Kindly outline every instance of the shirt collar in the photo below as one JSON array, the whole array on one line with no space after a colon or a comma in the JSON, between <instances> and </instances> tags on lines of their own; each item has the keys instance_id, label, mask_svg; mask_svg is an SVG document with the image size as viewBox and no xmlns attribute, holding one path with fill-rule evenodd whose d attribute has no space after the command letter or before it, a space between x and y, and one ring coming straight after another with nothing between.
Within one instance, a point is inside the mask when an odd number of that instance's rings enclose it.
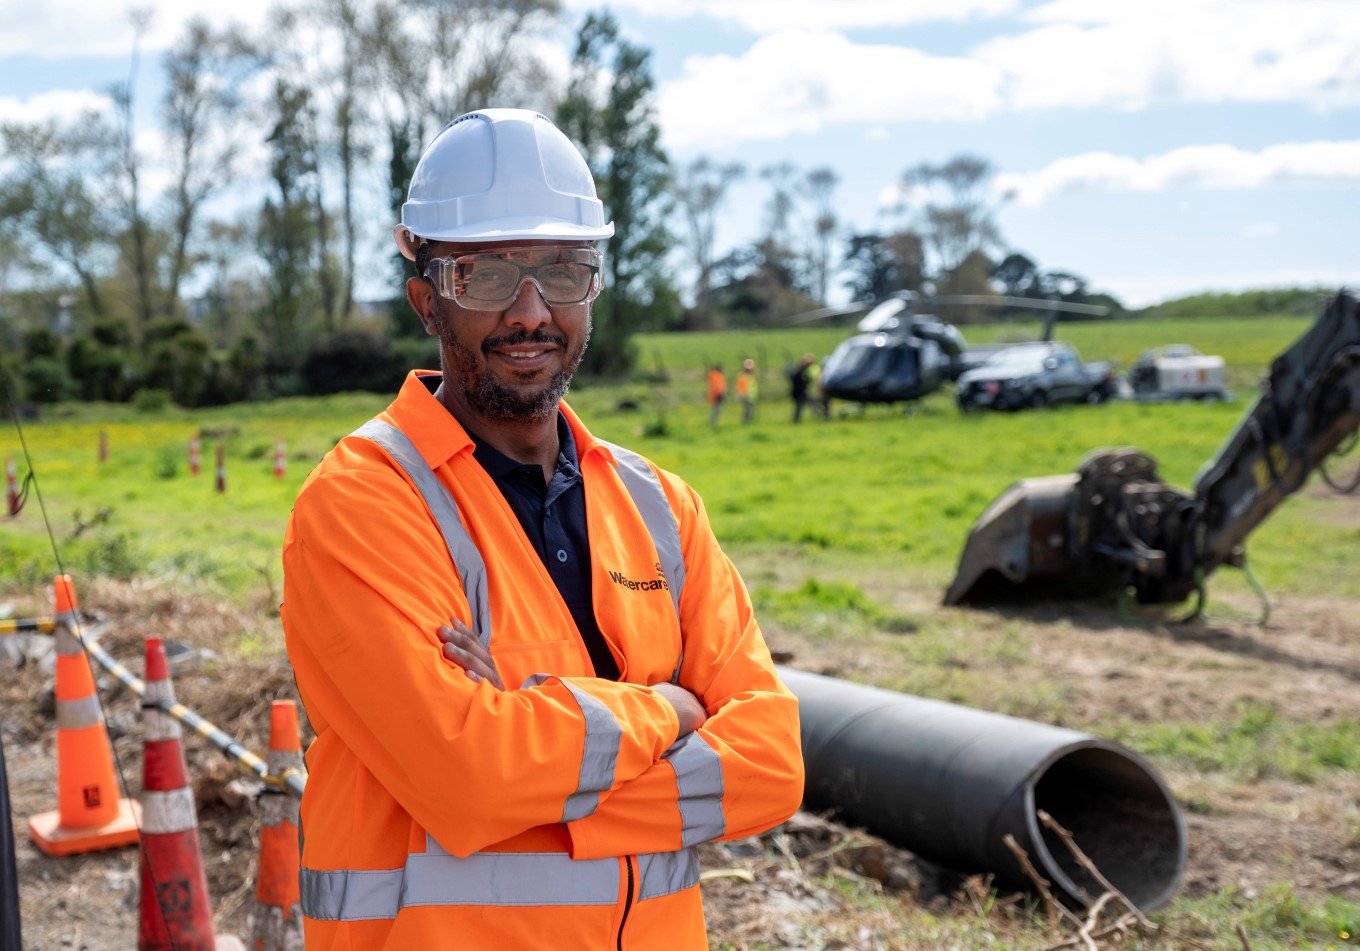
<instances>
[{"instance_id":1,"label":"shirt collar","mask_svg":"<svg viewBox=\"0 0 1360 951\"><path fill-rule=\"evenodd\" d=\"M468 433L474 444L474 456L479 464L495 479L499 480L514 471L524 468L536 469L539 467L520 462L504 454L474 433ZM559 452L556 463L558 469L565 469L572 473L580 470L574 438L564 415L560 411L557 415L557 433L559 440Z\"/></svg>"},{"instance_id":2,"label":"shirt collar","mask_svg":"<svg viewBox=\"0 0 1360 951\"><path fill-rule=\"evenodd\" d=\"M408 374L396 398L383 414L409 438L433 470L444 464L461 452L473 452L478 446L472 437L432 394L442 381L442 374L437 371L412 370ZM559 404L558 432L562 451L570 451L569 461L579 469L579 458L597 451L604 451L612 464L613 454L590 433L565 401Z\"/></svg>"}]
</instances>

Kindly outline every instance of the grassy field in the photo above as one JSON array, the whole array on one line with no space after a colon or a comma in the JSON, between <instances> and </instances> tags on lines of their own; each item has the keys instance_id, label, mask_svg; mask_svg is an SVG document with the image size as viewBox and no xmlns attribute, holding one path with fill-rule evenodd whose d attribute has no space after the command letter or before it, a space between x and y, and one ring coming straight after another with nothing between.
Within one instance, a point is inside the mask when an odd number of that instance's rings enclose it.
<instances>
[{"instance_id":1,"label":"grassy field","mask_svg":"<svg viewBox=\"0 0 1360 951\"><path fill-rule=\"evenodd\" d=\"M639 341L640 351L666 367L667 381L578 387L569 398L598 434L634 446L690 481L704 497L719 537L733 548L774 546L794 552L828 551L890 565L941 586L949 579L970 525L989 501L1016 478L1072 471L1088 450L1130 444L1154 455L1168 483L1188 488L1247 409L1263 366L1306 327L1304 320L1275 320L1063 325L1060 333L1088 354L1123 359L1163 340L1189 341L1227 358L1240 399L1231 403L1154 405L1119 402L1100 407L1064 407L1039 413L959 415L948 388L923 401L909 417L900 408L833 406L833 419L791 424L782 362L765 368L758 422L741 427L736 406L729 406L716 431L709 429L701 379L706 357L736 366L742 356L824 352L846 333L836 330L648 336ZM277 551L291 501L308 470L334 442L384 405L385 397L358 394L201 410L140 413L129 406L67 404L50 409L24 428L59 549L71 569L90 573L169 575L232 597L258 588L277 573ZM1251 539L1252 564L1267 587L1360 595L1360 578L1347 564L1360 530L1331 517L1330 499L1293 498ZM51 574L54 558L34 498L20 518L0 523L0 578L29 583ZM1035 328L996 326L969 331L976 340L1021 338ZM213 492L214 448L220 441L226 450L228 492ZM188 474L187 443L195 431L203 433L203 474ZM275 438L287 441L288 473L280 480L271 474ZM20 456L15 429L0 432L0 454ZM101 465L97 457L100 431L108 437L109 459Z\"/></svg>"},{"instance_id":2,"label":"grassy field","mask_svg":"<svg viewBox=\"0 0 1360 951\"><path fill-rule=\"evenodd\" d=\"M1264 702L1229 705L1207 717L1173 713L1150 720L1086 706L1062 677L1044 675L1034 632L1002 617L978 623L961 613L935 611L972 523L991 499L1017 478L1070 472L1090 449L1131 444L1155 456L1169 483L1187 489L1249 407L1268 361L1306 329L1308 320L1278 319L1062 324L1058 336L1075 343L1086 357L1126 365L1147 347L1181 341L1226 357L1235 402L1144 405L1124 402L1013 414L959 414L948 386L907 414L901 408L834 406L832 417L792 424L783 367L803 351L825 354L849 331L832 329L648 336L638 339L641 371L633 382L578 385L569 399L598 435L629 445L684 476L703 496L717 534L741 566L768 629L815 649L855 649L883 661L874 674L881 686L1098 732L1123 741L1186 781L1185 808L1219 808L1203 783L1251 784L1275 778L1320 785L1360 772L1360 724L1349 715L1315 725ZM23 427L63 566L74 574L148 578L202 595L265 608L278 605L280 540L292 500L311 466L339 439L385 405L387 396L350 394L329 398L145 413L128 406L69 404L46 409ZM1308 490L1289 500L1251 538L1253 571L1272 595L1302 594L1350 601L1360 598L1360 576L1353 567L1360 529L1353 502ZM1220 922L1260 919L1256 948L1300 947L1294 936L1324 937L1356 929L1360 906L1343 899L1300 899L1284 884L1266 896L1235 895L1229 890L1177 904L1181 911ZM35 496L18 518L0 521L0 590L39 590L57 567ZM757 422L743 427L737 406L728 405L716 430L709 428L703 381L705 365L718 360L731 372L749 355L763 368ZM1211 580L1209 610L1240 617L1252 595L1240 573L1225 570ZM1034 338L1036 326L1001 325L964 329L970 344ZM967 942L972 922L926 918L910 923ZM0 429L0 451L26 470L15 428ZM196 478L188 473L187 444L196 432L202 436L203 470ZM214 492L214 449L220 441L226 452L227 492ZM277 438L287 441L288 472L282 479L272 475ZM242 631L238 651L277 643L277 637ZM891 606L886 591L912 591L912 609ZM100 432L108 441L109 461L98 462Z\"/></svg>"}]
</instances>

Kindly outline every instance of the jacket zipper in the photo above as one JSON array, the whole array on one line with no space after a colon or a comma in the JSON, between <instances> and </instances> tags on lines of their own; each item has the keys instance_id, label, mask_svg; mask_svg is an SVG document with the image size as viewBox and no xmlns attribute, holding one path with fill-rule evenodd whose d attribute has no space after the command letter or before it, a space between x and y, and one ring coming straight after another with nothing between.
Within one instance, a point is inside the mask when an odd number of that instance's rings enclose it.
<instances>
[{"instance_id":1,"label":"jacket zipper","mask_svg":"<svg viewBox=\"0 0 1360 951\"><path fill-rule=\"evenodd\" d=\"M627 891L623 910L618 930L617 951L623 951L623 938L624 930L633 901L634 883L634 872L633 859L630 855L624 858L627 871Z\"/></svg>"}]
</instances>

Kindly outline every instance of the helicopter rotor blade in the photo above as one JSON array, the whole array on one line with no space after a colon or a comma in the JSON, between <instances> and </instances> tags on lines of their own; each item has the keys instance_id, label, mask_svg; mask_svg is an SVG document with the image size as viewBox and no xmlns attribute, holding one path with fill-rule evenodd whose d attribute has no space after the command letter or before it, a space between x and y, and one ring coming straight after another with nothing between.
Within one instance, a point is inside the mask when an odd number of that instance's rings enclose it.
<instances>
[{"instance_id":1,"label":"helicopter rotor blade","mask_svg":"<svg viewBox=\"0 0 1360 951\"><path fill-rule=\"evenodd\" d=\"M1096 316L1107 316L1110 308L1102 305L1079 304L1063 301L1038 298L1025 298L984 295L941 295L929 299L929 303L995 306L999 307L1006 306L1024 307L1036 310L1059 311Z\"/></svg>"}]
</instances>

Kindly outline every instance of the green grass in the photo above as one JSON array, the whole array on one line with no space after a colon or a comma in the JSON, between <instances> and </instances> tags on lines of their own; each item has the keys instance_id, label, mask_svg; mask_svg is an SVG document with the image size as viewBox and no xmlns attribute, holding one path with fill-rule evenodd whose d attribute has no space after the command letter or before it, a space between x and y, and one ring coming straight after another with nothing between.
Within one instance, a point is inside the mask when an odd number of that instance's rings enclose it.
<instances>
[{"instance_id":1,"label":"green grass","mask_svg":"<svg viewBox=\"0 0 1360 951\"><path fill-rule=\"evenodd\" d=\"M639 339L642 355L655 354L670 371L669 381L580 385L569 398L599 435L633 446L687 479L702 494L719 538L727 545L858 555L893 564L932 584L947 584L970 526L990 500L1017 478L1071 472L1088 450L1131 444L1157 457L1165 480L1185 489L1224 441L1250 404L1119 404L1019 414L957 414L948 388L925 400L910 417L899 408L873 407L833 419L791 424L786 385L777 367L768 367L757 424L743 427L731 406L715 432L708 427L702 380L704 357L732 363L747 352L778 362L805 349L824 353L846 330L815 329L722 334L657 334ZM310 467L339 439L387 403L382 395L345 395L192 411L139 412L129 406L65 404L24 426L55 537L69 569L167 575L231 596L261 586L262 572L275 571L282 531L294 495ZM1350 563L1360 525L1337 515L1344 500L1294 498L1256 531L1249 546L1256 575L1270 590L1360 595L1360 577ZM1223 354L1233 368L1259 375L1268 359L1306 328L1306 320L1274 319L1064 324L1058 330L1090 356L1124 356L1166 340L1186 341ZM20 518L0 523L0 578L25 583L51 575L54 559L34 498ZM1032 326L966 327L970 340L1034 335ZM194 431L203 430L204 474L187 475L186 442ZM219 437L227 452L228 492L213 492L213 453ZM281 481L271 475L274 438L287 439L290 471ZM0 454L20 455L13 427L0 431ZM107 432L111 458L101 466L96 458L99 430ZM107 521L72 537L78 524L107 509Z\"/></svg>"},{"instance_id":2,"label":"green grass","mask_svg":"<svg viewBox=\"0 0 1360 951\"><path fill-rule=\"evenodd\" d=\"M1291 722L1269 706L1245 702L1237 704L1233 717L1209 723L1172 723L1140 724L1114 728L1109 735L1155 760L1159 764L1203 773L1224 772L1247 782L1275 776L1310 782L1328 773L1344 772L1360 775L1360 721L1344 718L1326 724Z\"/></svg>"}]
</instances>

